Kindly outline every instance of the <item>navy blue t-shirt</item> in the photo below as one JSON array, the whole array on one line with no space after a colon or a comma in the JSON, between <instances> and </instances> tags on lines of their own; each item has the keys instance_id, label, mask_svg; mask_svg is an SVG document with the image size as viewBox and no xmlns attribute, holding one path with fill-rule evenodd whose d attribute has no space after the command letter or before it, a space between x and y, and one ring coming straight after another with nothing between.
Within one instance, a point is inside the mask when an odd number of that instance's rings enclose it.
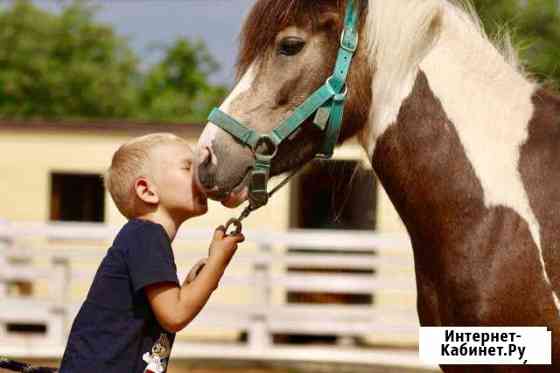
<instances>
[{"instance_id":1,"label":"navy blue t-shirt","mask_svg":"<svg viewBox=\"0 0 560 373\"><path fill-rule=\"evenodd\" d=\"M161 327L154 315L143 289L148 285L166 282L179 284L176 268L169 238L161 225L144 220L132 219L121 229L100 265L86 299L74 321L60 368L60 373L143 373L149 362L156 358L166 364L174 339L175 335L167 332Z\"/></svg>"}]
</instances>

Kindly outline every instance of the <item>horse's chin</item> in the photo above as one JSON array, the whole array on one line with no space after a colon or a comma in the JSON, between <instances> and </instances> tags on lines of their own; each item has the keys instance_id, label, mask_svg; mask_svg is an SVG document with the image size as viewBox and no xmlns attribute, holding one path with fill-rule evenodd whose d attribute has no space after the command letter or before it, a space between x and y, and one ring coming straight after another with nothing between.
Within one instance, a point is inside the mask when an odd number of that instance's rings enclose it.
<instances>
[{"instance_id":1,"label":"horse's chin","mask_svg":"<svg viewBox=\"0 0 560 373\"><path fill-rule=\"evenodd\" d=\"M230 208L235 208L237 207L248 199L248 188L246 185L242 185L227 193L215 191L206 191L206 194L209 199L219 202L225 207Z\"/></svg>"},{"instance_id":2,"label":"horse's chin","mask_svg":"<svg viewBox=\"0 0 560 373\"><path fill-rule=\"evenodd\" d=\"M237 207L248 199L248 188L249 187L245 186L239 190L235 190L233 191L223 200L221 202L223 206L229 208L233 208Z\"/></svg>"},{"instance_id":3,"label":"horse's chin","mask_svg":"<svg viewBox=\"0 0 560 373\"><path fill-rule=\"evenodd\" d=\"M249 177L248 179L249 174L247 174L239 184L229 192L223 191L224 192L214 191L207 191L208 198L215 200L221 203L224 207L231 208L235 208L237 207L248 199L249 190L248 185Z\"/></svg>"}]
</instances>

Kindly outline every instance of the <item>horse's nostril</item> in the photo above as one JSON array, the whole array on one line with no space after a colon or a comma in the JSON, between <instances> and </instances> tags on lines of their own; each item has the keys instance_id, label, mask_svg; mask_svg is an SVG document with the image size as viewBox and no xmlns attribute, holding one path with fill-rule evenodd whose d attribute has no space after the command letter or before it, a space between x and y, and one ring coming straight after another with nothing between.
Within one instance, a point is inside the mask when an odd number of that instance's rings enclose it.
<instances>
[{"instance_id":1,"label":"horse's nostril","mask_svg":"<svg viewBox=\"0 0 560 373\"><path fill-rule=\"evenodd\" d=\"M212 161L212 155L211 150L207 148L202 148L200 156L200 163L198 167L198 178L201 185L206 189L212 189L216 183L215 179L216 171L216 165Z\"/></svg>"},{"instance_id":2,"label":"horse's nostril","mask_svg":"<svg viewBox=\"0 0 560 373\"><path fill-rule=\"evenodd\" d=\"M201 165L205 165L206 166L210 163L212 159L211 155L211 151L206 147L201 150Z\"/></svg>"},{"instance_id":3,"label":"horse's nostril","mask_svg":"<svg viewBox=\"0 0 560 373\"><path fill-rule=\"evenodd\" d=\"M201 164L199 168L199 180L202 186L206 189L212 189L215 185L215 167L209 166L211 167L205 167L205 165Z\"/></svg>"}]
</instances>

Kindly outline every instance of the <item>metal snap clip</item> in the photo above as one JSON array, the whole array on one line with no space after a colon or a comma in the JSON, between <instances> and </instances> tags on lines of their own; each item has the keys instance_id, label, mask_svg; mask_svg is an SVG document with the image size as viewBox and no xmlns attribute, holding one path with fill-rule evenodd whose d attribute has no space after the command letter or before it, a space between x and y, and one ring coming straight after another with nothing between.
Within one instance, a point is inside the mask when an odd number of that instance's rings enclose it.
<instances>
[{"instance_id":1,"label":"metal snap clip","mask_svg":"<svg viewBox=\"0 0 560 373\"><path fill-rule=\"evenodd\" d=\"M240 220L236 218L232 218L226 223L225 227L225 231L226 235L236 235L241 234L242 230L242 224ZM229 233L228 232L231 226L235 227L235 229Z\"/></svg>"}]
</instances>

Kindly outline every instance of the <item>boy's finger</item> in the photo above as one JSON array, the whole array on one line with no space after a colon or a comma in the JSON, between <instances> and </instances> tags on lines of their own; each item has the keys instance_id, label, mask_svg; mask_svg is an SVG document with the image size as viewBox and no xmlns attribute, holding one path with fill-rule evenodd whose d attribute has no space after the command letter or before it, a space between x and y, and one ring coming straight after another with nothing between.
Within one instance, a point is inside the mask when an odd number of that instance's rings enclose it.
<instances>
[{"instance_id":1,"label":"boy's finger","mask_svg":"<svg viewBox=\"0 0 560 373\"><path fill-rule=\"evenodd\" d=\"M220 240L224 238L225 234L225 226L221 225L216 228L216 229L213 236L214 240Z\"/></svg>"},{"instance_id":2,"label":"boy's finger","mask_svg":"<svg viewBox=\"0 0 560 373\"><path fill-rule=\"evenodd\" d=\"M245 239L244 235L241 233L234 235L228 235L226 238L233 241L235 243L239 243L244 241Z\"/></svg>"}]
</instances>

